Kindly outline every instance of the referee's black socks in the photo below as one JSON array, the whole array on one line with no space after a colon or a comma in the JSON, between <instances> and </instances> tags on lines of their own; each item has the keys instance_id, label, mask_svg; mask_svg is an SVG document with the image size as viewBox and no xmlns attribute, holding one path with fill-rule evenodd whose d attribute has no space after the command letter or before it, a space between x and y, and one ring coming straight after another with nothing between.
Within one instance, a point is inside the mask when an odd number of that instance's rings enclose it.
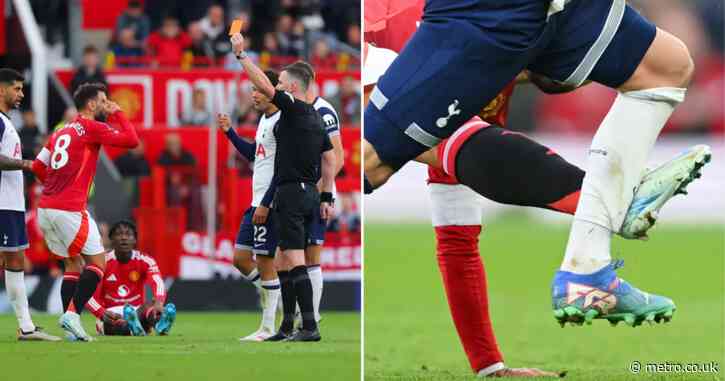
<instances>
[{"instance_id":1,"label":"referee's black socks","mask_svg":"<svg viewBox=\"0 0 725 381\"><path fill-rule=\"evenodd\" d=\"M303 328L309 331L313 331L317 329L317 325L315 320L313 302L313 290L306 266L297 266L290 271L290 276L295 289L297 300L302 316L303 324Z\"/></svg>"},{"instance_id":2,"label":"referee's black socks","mask_svg":"<svg viewBox=\"0 0 725 381\"><path fill-rule=\"evenodd\" d=\"M283 307L283 320L280 327L280 331L290 335L293 332L296 307L295 291L289 271L278 271L278 276L280 283L281 292Z\"/></svg>"}]
</instances>

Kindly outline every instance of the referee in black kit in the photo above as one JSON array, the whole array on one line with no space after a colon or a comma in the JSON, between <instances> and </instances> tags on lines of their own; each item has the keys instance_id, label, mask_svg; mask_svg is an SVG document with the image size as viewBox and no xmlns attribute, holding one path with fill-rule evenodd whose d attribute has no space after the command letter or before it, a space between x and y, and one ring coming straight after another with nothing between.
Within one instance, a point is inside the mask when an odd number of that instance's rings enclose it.
<instances>
[{"instance_id":1,"label":"referee in black kit","mask_svg":"<svg viewBox=\"0 0 725 381\"><path fill-rule=\"evenodd\" d=\"M274 130L277 141L277 150L275 160L275 174L271 187L276 187L273 208L277 221L282 268L278 270L282 293L284 316L279 332L267 341L319 341L321 337L314 317L312 287L305 264L306 231L313 221L314 213L321 213L323 220L332 216L333 210L332 190L335 172L335 155L321 117L311 104L305 102L307 89L312 79L308 71L295 64L285 67L279 76L279 82L276 89L261 69L249 59L243 49L244 39L238 32L231 37L233 50L256 89L269 98L281 111L281 116ZM293 334L296 304L300 306L303 322L302 329ZM321 175L322 192L318 192L317 185Z\"/></svg>"}]
</instances>

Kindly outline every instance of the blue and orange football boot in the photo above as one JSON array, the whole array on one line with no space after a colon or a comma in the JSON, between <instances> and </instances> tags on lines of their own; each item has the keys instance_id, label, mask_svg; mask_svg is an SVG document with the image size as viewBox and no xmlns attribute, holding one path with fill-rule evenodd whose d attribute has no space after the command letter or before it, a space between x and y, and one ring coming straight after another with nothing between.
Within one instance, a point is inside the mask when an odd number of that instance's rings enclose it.
<instances>
[{"instance_id":1,"label":"blue and orange football boot","mask_svg":"<svg viewBox=\"0 0 725 381\"><path fill-rule=\"evenodd\" d=\"M594 319L607 319L614 327L621 321L633 327L639 326L644 322L650 323L670 322L676 307L672 300L662 296L650 294L636 288L617 276L615 270L623 265L623 260L612 262L602 269L592 274L582 275L564 271L557 271L552 283L552 299L555 318L563 328L567 322L573 325L591 324Z\"/></svg>"}]
</instances>

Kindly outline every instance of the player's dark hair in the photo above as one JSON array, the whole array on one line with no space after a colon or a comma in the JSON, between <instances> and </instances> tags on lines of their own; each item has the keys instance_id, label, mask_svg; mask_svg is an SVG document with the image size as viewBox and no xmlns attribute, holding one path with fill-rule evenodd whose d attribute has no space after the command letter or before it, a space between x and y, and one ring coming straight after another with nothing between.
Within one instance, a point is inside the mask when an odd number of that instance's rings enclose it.
<instances>
[{"instance_id":1,"label":"player's dark hair","mask_svg":"<svg viewBox=\"0 0 725 381\"><path fill-rule=\"evenodd\" d=\"M279 77L278 73L272 70L265 70L264 72L267 77L270 81L273 86L276 87L278 83L278 77Z\"/></svg>"},{"instance_id":2,"label":"player's dark hair","mask_svg":"<svg viewBox=\"0 0 725 381\"><path fill-rule=\"evenodd\" d=\"M88 45L84 47L83 51L83 55L92 54L99 54L99 52L97 48L93 45Z\"/></svg>"},{"instance_id":3,"label":"player's dark hair","mask_svg":"<svg viewBox=\"0 0 725 381\"><path fill-rule=\"evenodd\" d=\"M286 66L283 70L293 77L301 82L303 90L307 90L310 84L314 77L314 74L308 69L304 67L297 62L293 64Z\"/></svg>"},{"instance_id":4,"label":"player's dark hair","mask_svg":"<svg viewBox=\"0 0 725 381\"><path fill-rule=\"evenodd\" d=\"M8 68L2 68L0 71L0 83L5 84L11 84L16 81L21 82L25 81L24 77L18 71Z\"/></svg>"},{"instance_id":5,"label":"player's dark hair","mask_svg":"<svg viewBox=\"0 0 725 381\"><path fill-rule=\"evenodd\" d=\"M88 102L98 96L100 92L107 93L107 89L106 86L100 83L84 83L79 86L73 95L73 98L76 109L79 110L83 109L87 106Z\"/></svg>"},{"instance_id":6,"label":"player's dark hair","mask_svg":"<svg viewBox=\"0 0 725 381\"><path fill-rule=\"evenodd\" d=\"M136 239L138 239L138 234L136 225L131 221L129 220L120 220L110 227L108 235L108 239L112 239L112 237L119 228L124 227L128 228L129 229L133 232L135 240Z\"/></svg>"}]
</instances>

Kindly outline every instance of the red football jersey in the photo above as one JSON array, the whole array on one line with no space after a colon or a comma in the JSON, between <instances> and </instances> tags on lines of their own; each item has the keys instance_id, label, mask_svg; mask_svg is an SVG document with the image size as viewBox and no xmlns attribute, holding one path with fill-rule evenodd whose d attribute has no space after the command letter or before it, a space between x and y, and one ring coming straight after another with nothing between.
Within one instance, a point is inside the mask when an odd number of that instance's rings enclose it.
<instances>
[{"instance_id":1,"label":"red football jersey","mask_svg":"<svg viewBox=\"0 0 725 381\"><path fill-rule=\"evenodd\" d=\"M106 145L129 148L135 147L139 142L135 129L119 110L109 118L118 122L121 128L117 130L108 124L84 118L79 116L56 131L51 135L46 145L38 155L34 164L34 170L43 183L43 191L40 198L38 207L64 210L76 212L85 210L88 198L89 189L95 175L99 151L102 145Z\"/></svg>"},{"instance_id":2,"label":"red football jersey","mask_svg":"<svg viewBox=\"0 0 725 381\"><path fill-rule=\"evenodd\" d=\"M365 0L365 41L373 44L378 47L400 52L416 30L423 14L425 0ZM516 81L512 81L485 107L480 111L479 116L488 123L504 126L506 122L511 95ZM428 167L429 183L457 184L455 177L449 175L441 168ZM438 145L441 146L446 145L446 139ZM444 160L440 156L438 160Z\"/></svg>"},{"instance_id":3,"label":"red football jersey","mask_svg":"<svg viewBox=\"0 0 725 381\"><path fill-rule=\"evenodd\" d=\"M104 272L104 278L97 288L88 305L92 313L100 318L107 308L128 304L137 307L145 303L145 292L144 285L149 284L153 290L155 300L164 302L166 295L163 280L157 264L153 258L138 251L134 250L131 259L126 263L121 263L112 251L106 255L106 268Z\"/></svg>"}]
</instances>

